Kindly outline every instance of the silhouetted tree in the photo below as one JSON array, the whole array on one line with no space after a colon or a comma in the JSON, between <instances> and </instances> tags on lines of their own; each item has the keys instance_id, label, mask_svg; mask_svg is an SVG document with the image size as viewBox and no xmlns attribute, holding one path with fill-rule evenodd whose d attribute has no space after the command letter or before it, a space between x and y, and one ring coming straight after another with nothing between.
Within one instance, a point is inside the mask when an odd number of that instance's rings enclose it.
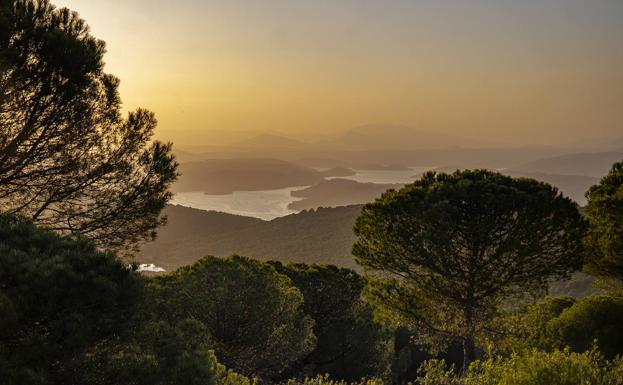
<instances>
[{"instance_id":1,"label":"silhouetted tree","mask_svg":"<svg viewBox=\"0 0 623 385\"><path fill-rule=\"evenodd\" d=\"M586 214L590 224L588 234L586 238L588 249L588 270L597 275L605 281L605 288L616 290L623 294L623 162L618 162L613 165L608 175L603 178L599 184L591 187L587 193L588 203L586 207Z\"/></svg>"},{"instance_id":2,"label":"silhouetted tree","mask_svg":"<svg viewBox=\"0 0 623 385\"><path fill-rule=\"evenodd\" d=\"M0 2L0 212L23 215L55 230L85 235L110 248L120 248L154 235L153 231L164 220L158 215L170 197L168 187L177 177L177 165L171 153L171 145L151 141L156 119L152 113L142 109L130 113L127 118L122 118L117 78L104 72L105 43L91 36L85 22L68 9L56 9L46 0L16 0Z\"/></svg>"},{"instance_id":3,"label":"silhouetted tree","mask_svg":"<svg viewBox=\"0 0 623 385\"><path fill-rule=\"evenodd\" d=\"M288 277L277 272L272 266L250 259L238 256L232 256L224 259L213 257L203 258L191 266L183 267L157 280L158 316L172 322L178 319L191 318L200 322L206 327L209 346L214 349L219 361L227 367L247 376L256 376L266 379L275 379L292 363L308 354L314 347L313 320L303 312L303 296Z\"/></svg>"},{"instance_id":4,"label":"silhouetted tree","mask_svg":"<svg viewBox=\"0 0 623 385\"><path fill-rule=\"evenodd\" d=\"M560 194L552 186L529 179L515 179L485 170L475 170L443 174L427 173L419 180L398 191L390 190L374 202L365 206L355 225L357 240L353 248L357 261L374 275L369 290L371 297L391 314L413 321L429 335L428 343L434 346L459 338L464 346L464 370L476 355L475 340L483 324L493 316L501 303L510 297L546 287L552 278L565 276L582 265L580 246L584 223L574 203Z\"/></svg>"}]
</instances>

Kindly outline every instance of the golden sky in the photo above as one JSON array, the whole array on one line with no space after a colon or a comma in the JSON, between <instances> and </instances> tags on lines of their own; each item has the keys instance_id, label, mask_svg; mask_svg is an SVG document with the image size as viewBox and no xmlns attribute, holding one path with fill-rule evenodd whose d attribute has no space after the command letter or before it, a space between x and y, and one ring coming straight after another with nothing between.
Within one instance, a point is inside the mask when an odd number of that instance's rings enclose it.
<instances>
[{"instance_id":1,"label":"golden sky","mask_svg":"<svg viewBox=\"0 0 623 385\"><path fill-rule=\"evenodd\" d=\"M143 107L153 110L159 119L158 138L182 144L215 144L251 132L278 132L297 138L331 137L357 125L383 122L409 125L417 128L511 144L574 144L585 140L623 136L623 0L304 0L51 0L55 4L76 10L90 25L94 35L108 42L107 71L121 78L121 95L127 109Z\"/></svg>"}]
</instances>

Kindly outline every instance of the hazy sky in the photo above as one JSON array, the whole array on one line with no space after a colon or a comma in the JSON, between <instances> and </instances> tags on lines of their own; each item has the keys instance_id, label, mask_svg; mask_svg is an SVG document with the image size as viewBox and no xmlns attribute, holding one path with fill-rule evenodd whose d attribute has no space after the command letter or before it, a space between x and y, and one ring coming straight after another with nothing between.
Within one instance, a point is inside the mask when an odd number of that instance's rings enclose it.
<instances>
[{"instance_id":1,"label":"hazy sky","mask_svg":"<svg viewBox=\"0 0 623 385\"><path fill-rule=\"evenodd\" d=\"M623 137L623 0L426 0L245 0L51 0L79 12L91 25L93 34L108 42L107 70L122 79L121 92L126 108L146 107L156 112L160 122L157 137L182 144L215 143L222 139L222 132L277 131L296 137L331 136L357 125L382 122L403 124L463 136L483 137L518 144L571 143L589 138Z\"/></svg>"}]
</instances>

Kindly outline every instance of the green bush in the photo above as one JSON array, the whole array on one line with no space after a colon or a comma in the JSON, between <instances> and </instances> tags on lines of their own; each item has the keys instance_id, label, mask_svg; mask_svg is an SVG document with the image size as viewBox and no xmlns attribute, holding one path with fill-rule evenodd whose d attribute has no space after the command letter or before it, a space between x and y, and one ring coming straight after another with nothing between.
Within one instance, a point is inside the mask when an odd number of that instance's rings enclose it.
<instances>
[{"instance_id":1,"label":"green bush","mask_svg":"<svg viewBox=\"0 0 623 385\"><path fill-rule=\"evenodd\" d=\"M602 295L585 298L563 311L560 315L547 323L547 332L554 345L561 348L567 346L577 353L589 350L594 342L607 359L623 353L623 298Z\"/></svg>"},{"instance_id":2,"label":"green bush","mask_svg":"<svg viewBox=\"0 0 623 385\"><path fill-rule=\"evenodd\" d=\"M364 378L354 382L348 382L341 380L333 380L327 375L318 375L315 377L307 377L303 379L291 379L280 385L384 385L383 381L374 378L370 379L366 379Z\"/></svg>"},{"instance_id":3,"label":"green bush","mask_svg":"<svg viewBox=\"0 0 623 385\"><path fill-rule=\"evenodd\" d=\"M223 365L217 363L216 367L215 380L215 385L257 385L260 383L257 378L249 378L237 373L232 370L228 369Z\"/></svg>"},{"instance_id":4,"label":"green bush","mask_svg":"<svg viewBox=\"0 0 623 385\"><path fill-rule=\"evenodd\" d=\"M417 382L421 385L583 385L623 385L623 359L619 358L609 361L595 350L591 350L583 353L573 353L568 350L548 352L534 350L518 355L513 355L507 359L491 359L484 361L477 361L472 364L463 378L455 373L453 368L447 369L441 361L429 361L423 366L421 371L422 375Z\"/></svg>"},{"instance_id":5,"label":"green bush","mask_svg":"<svg viewBox=\"0 0 623 385\"><path fill-rule=\"evenodd\" d=\"M548 330L548 323L559 316L564 310L573 306L577 301L570 297L552 297L536 303L530 304L521 309L502 316L495 320L492 329L501 332L497 333L489 333L486 337L488 340L488 344L492 346L493 353L503 354L507 354L529 350L534 348L547 351L552 350L556 344L553 342L551 334Z\"/></svg>"}]
</instances>

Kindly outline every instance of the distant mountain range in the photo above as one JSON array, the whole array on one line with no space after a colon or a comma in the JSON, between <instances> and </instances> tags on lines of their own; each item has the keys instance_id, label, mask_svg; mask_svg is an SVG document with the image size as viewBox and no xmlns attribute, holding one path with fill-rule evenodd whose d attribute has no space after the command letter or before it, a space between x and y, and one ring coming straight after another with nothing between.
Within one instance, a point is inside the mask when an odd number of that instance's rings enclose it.
<instances>
[{"instance_id":1,"label":"distant mountain range","mask_svg":"<svg viewBox=\"0 0 623 385\"><path fill-rule=\"evenodd\" d=\"M181 163L212 159L255 158L275 158L313 167L329 167L344 166L354 168L367 163L386 164L402 164L412 166L441 166L457 164L464 168L484 167L489 168L512 168L524 172L542 172L550 174L595 176L596 173L575 172L571 170L542 170L538 164L533 165L529 163L542 159L569 156L573 157L579 153L600 152L623 153L623 138L614 138L610 141L588 141L577 143L574 147L533 145L519 147L503 143L440 133L397 124L370 124L348 129L335 138L322 140L296 139L280 133L272 132L253 135L249 132L235 134L237 141L226 144L206 145L174 146L174 151Z\"/></svg>"},{"instance_id":2,"label":"distant mountain range","mask_svg":"<svg viewBox=\"0 0 623 385\"><path fill-rule=\"evenodd\" d=\"M515 177L527 177L551 184L559 189L563 194L576 202L581 206L586 205L587 201L585 195L589 188L599 182L600 178L590 176L578 175L564 175L550 174L535 172L520 172L511 170L503 171L503 173Z\"/></svg>"},{"instance_id":3,"label":"distant mountain range","mask_svg":"<svg viewBox=\"0 0 623 385\"><path fill-rule=\"evenodd\" d=\"M282 136L280 136L273 134L261 134L251 138L237 142L230 147L242 149L302 149L309 148L311 144L300 141Z\"/></svg>"},{"instance_id":4,"label":"distant mountain range","mask_svg":"<svg viewBox=\"0 0 623 385\"><path fill-rule=\"evenodd\" d=\"M601 178L607 174L613 163L623 160L623 151L619 152L606 152L578 153L540 159L518 165L512 168L513 171L522 172L537 172L549 174L568 175L581 175Z\"/></svg>"},{"instance_id":5,"label":"distant mountain range","mask_svg":"<svg viewBox=\"0 0 623 385\"><path fill-rule=\"evenodd\" d=\"M292 195L305 199L291 204L290 208L299 210L324 206L335 206L364 203L373 199L386 189L394 186L356 183L352 181L326 181L326 177L345 177L353 174L353 170L341 165L325 171L294 162L265 158L239 158L235 159L212 159L195 162L181 163L180 170L182 175L172 188L173 192L203 192L209 194L229 194L235 191L247 191L270 190L293 187L312 186ZM500 168L502 172L512 176L531 177L557 186L563 193L582 205L586 203L584 196L589 187L597 183L602 176L606 175L612 164L623 159L623 152L603 152L601 153L580 153L544 158L522 163L510 168ZM382 164L362 163L357 166L361 169L369 169L382 171L409 170L405 166L388 162ZM480 167L495 169L494 165L476 165L472 162L455 166L431 167L439 171L451 172L457 169Z\"/></svg>"},{"instance_id":6,"label":"distant mountain range","mask_svg":"<svg viewBox=\"0 0 623 385\"><path fill-rule=\"evenodd\" d=\"M257 149L265 150L269 149L294 150L330 150L353 151L385 150L398 151L421 149L433 149L458 147L469 148L493 147L493 143L448 135L435 132L415 129L409 126L389 124L371 124L353 128L334 139L311 142L302 141L274 134L263 133L230 145L232 149Z\"/></svg>"},{"instance_id":7,"label":"distant mountain range","mask_svg":"<svg viewBox=\"0 0 623 385\"><path fill-rule=\"evenodd\" d=\"M333 140L320 142L315 145L328 149L355 150L359 151L376 150L388 150L399 151L419 149L436 149L457 147L468 148L473 148L492 147L492 143L461 137L443 134L431 131L419 130L408 126L387 124L372 124L352 128L343 135Z\"/></svg>"}]
</instances>

